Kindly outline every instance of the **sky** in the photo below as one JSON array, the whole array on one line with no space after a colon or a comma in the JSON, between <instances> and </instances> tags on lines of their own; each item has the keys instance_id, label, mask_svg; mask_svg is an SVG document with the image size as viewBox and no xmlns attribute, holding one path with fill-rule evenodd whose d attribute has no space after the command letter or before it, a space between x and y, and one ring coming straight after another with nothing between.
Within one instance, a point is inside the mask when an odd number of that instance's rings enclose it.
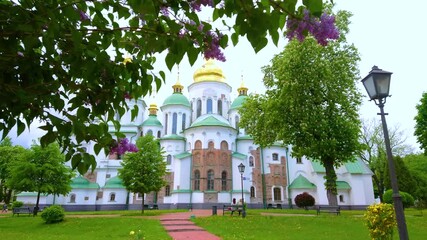
<instances>
[{"instance_id":1,"label":"sky","mask_svg":"<svg viewBox=\"0 0 427 240\"><path fill-rule=\"evenodd\" d=\"M427 79L423 71L427 64L427 47L425 43L427 35L426 28L427 20L423 16L427 8L427 0L412 0L404 2L393 0L360 0L356 1L342 0L335 0L336 5L335 10L346 10L352 12L350 32L347 36L348 42L354 43L360 53L361 59L359 63L360 79L366 76L374 64L386 71L392 72L390 92L392 96L388 98L384 107L389 128L396 126L403 130L407 139L406 143L413 146L415 150L419 150L419 145L413 135L415 123L414 118L417 113L416 106L420 101L423 92L427 91ZM238 45L234 47L230 46L225 50L226 62L217 62L217 66L221 67L226 77L226 81L233 89L233 100L237 95L237 88L241 85L242 75L245 86L249 88L249 93L262 93L265 89L262 83L263 75L261 71L261 67L269 64L272 58L283 50L287 41L283 38L276 47L271 41L261 52L255 53L250 45L244 38L240 38ZM172 85L176 83L178 76L177 66L170 71L166 71L166 82L160 89L154 98L146 98L147 105L154 102L160 106L165 98L172 94ZM179 67L179 79L184 88L183 93L188 94L187 88L193 81L193 72L203 65L204 61L201 56L192 67L185 56ZM363 119L381 119L378 115L379 108L365 96L361 107L360 114ZM31 130L14 140L15 144L19 143L28 146L33 136L38 134L36 130ZM158 58L158 68L167 69L160 58ZM367 95L360 81L359 86L362 93Z\"/></svg>"}]
</instances>

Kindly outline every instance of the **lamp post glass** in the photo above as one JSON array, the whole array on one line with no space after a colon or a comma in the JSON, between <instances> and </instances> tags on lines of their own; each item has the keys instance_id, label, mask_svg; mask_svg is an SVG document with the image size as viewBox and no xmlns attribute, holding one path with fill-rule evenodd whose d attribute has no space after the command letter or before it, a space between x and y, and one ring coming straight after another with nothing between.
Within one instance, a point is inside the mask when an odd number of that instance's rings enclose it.
<instances>
[{"instance_id":1,"label":"lamp post glass","mask_svg":"<svg viewBox=\"0 0 427 240\"><path fill-rule=\"evenodd\" d=\"M391 72L384 71L380 69L376 66L374 66L368 75L362 81L369 96L371 100L374 100L375 104L380 108L380 112L382 124L387 156L387 159L389 167L389 175L392 188L393 192L393 200L396 217L398 228L400 240L405 240L409 239L406 224L405 217L403 209L402 199L399 193L398 189L397 178L393 159L387 125L385 117L384 108L384 104L386 101L386 99L389 95L389 89L391 76Z\"/></svg>"},{"instance_id":2,"label":"lamp post glass","mask_svg":"<svg viewBox=\"0 0 427 240\"><path fill-rule=\"evenodd\" d=\"M242 197L242 218L245 218L246 214L245 209L244 197L243 188L243 174L245 170L245 164L244 166L241 162L238 166L239 171L241 175L241 187L242 191L241 189Z\"/></svg>"}]
</instances>

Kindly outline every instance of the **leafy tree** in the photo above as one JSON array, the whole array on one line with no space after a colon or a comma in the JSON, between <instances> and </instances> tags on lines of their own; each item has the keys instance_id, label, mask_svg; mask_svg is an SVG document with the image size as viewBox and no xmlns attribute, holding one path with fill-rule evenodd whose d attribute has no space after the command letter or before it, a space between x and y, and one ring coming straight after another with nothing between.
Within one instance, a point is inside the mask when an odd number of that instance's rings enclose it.
<instances>
[{"instance_id":1,"label":"leafy tree","mask_svg":"<svg viewBox=\"0 0 427 240\"><path fill-rule=\"evenodd\" d=\"M412 195L415 195L417 190L416 186L417 186L416 182L408 168L406 167L402 157L396 155L393 159L395 166L396 173L399 190L400 191L406 192ZM390 179L388 176L384 184L386 188L387 189L391 189L391 184ZM386 172L388 173L389 172L388 163L386 166Z\"/></svg>"},{"instance_id":2,"label":"leafy tree","mask_svg":"<svg viewBox=\"0 0 427 240\"><path fill-rule=\"evenodd\" d=\"M64 156L61 152L58 144L53 143L45 147L34 144L31 148L31 152L27 157L13 161L10 167L10 176L7 180L7 185L17 191L24 191L37 192L37 199L35 209L39 209L39 200L41 194L45 194L66 195L71 189L71 179L73 176L73 171L64 165ZM34 211L35 216L38 211Z\"/></svg>"},{"instance_id":3,"label":"leafy tree","mask_svg":"<svg viewBox=\"0 0 427 240\"><path fill-rule=\"evenodd\" d=\"M358 79L357 62L360 58L356 48L351 44L347 44L345 36L348 31L350 13L341 10L336 17L341 34L338 40L330 43L325 47L321 47L311 38L307 38L302 42L292 41L286 46L284 51L274 57L271 65L263 68L265 74L264 83L267 89L266 94L249 96L240 110L241 118L241 124L249 135L253 135L254 141L262 146L268 146L279 140L284 144L291 144L293 149L293 155L297 157L305 156L310 159L320 161L326 171L325 182L329 204L337 206L336 189L336 175L334 167L339 166L345 162L351 160L360 147L358 140L360 132L360 121L358 117L358 112L361 96L356 86Z\"/></svg>"},{"instance_id":4,"label":"leafy tree","mask_svg":"<svg viewBox=\"0 0 427 240\"><path fill-rule=\"evenodd\" d=\"M387 158L382 125L381 121L378 119L364 119L362 122L362 133L360 137L360 141L363 147L362 151L359 152L359 156L367 163L374 174L373 176L373 180L375 191L382 202L383 198L383 194L386 189L389 182L388 162ZM413 147L405 143L407 138L404 131L400 129L399 125L395 125L388 130L389 132L390 145L393 156L404 156L412 152L413 152ZM402 164L401 164L395 168L404 167Z\"/></svg>"},{"instance_id":5,"label":"leafy tree","mask_svg":"<svg viewBox=\"0 0 427 240\"><path fill-rule=\"evenodd\" d=\"M403 160L405 164L409 170L415 182L416 189L416 193L412 195L417 199L417 200L422 202L424 204L422 205L427 205L427 156L422 154L412 154L404 157Z\"/></svg>"},{"instance_id":6,"label":"leafy tree","mask_svg":"<svg viewBox=\"0 0 427 240\"><path fill-rule=\"evenodd\" d=\"M165 80L164 69L153 69L159 53L166 53L165 61L169 70L186 56L192 65L202 52L206 58L226 59L221 49L226 47L230 39L235 46L241 37L247 37L256 53L267 45L269 35L276 46L286 24L288 38L303 39L307 32L312 32L321 45L338 36L333 19L323 13L323 0L304 1L297 9L297 1L231 1L209 0L121 1L113 0L93 1L55 0L35 1L1 1L0 6L0 90L0 131L5 137L16 124L18 136L35 120L43 124L39 127L46 132L40 139L42 147L56 141L66 150L66 159L73 159L72 166L82 174L96 165L95 157L86 153L79 147L82 142L94 141L94 148L97 155L103 148L107 154L114 137L108 131L108 122L113 122L117 128L117 138L125 137L119 132L120 125L115 117L117 112L122 116L128 108L125 98L138 99L150 93L155 82L157 90ZM202 7L214 8L212 16L213 22L201 20L198 14ZM235 19L230 27L222 19ZM134 108L131 115L136 116L139 109ZM126 53L130 55L131 61L125 60Z\"/></svg>"},{"instance_id":7,"label":"leafy tree","mask_svg":"<svg viewBox=\"0 0 427 240\"><path fill-rule=\"evenodd\" d=\"M7 137L0 143L0 201L3 201L8 204L10 203L12 197L13 189L7 186L6 183L7 180L10 176L10 167L12 162L20 160L26 160L30 151L20 146L12 146L11 139Z\"/></svg>"},{"instance_id":8,"label":"leafy tree","mask_svg":"<svg viewBox=\"0 0 427 240\"><path fill-rule=\"evenodd\" d=\"M166 184L164 177L166 174L166 163L163 156L164 152L160 147L159 141L154 139L153 135L148 135L141 137L137 140L136 144L139 150L138 152L129 152L125 154L121 164L123 168L118 170L119 172L119 176L122 180L127 190L136 193L141 193L142 197L142 215L144 212L144 194L154 191L155 192L159 191Z\"/></svg>"},{"instance_id":9,"label":"leafy tree","mask_svg":"<svg viewBox=\"0 0 427 240\"><path fill-rule=\"evenodd\" d=\"M403 191L399 191L399 195L401 196L402 200L403 207L406 208L410 207L414 205L414 199L412 195L408 193ZM384 192L384 202L386 203L393 204L393 191L394 190L390 189Z\"/></svg>"},{"instance_id":10,"label":"leafy tree","mask_svg":"<svg viewBox=\"0 0 427 240\"><path fill-rule=\"evenodd\" d=\"M421 99L419 105L418 103L416 107L418 111L418 113L415 117L416 122L414 135L417 137L417 141L420 145L420 149L424 149L424 154L427 155L427 92L424 92Z\"/></svg>"}]
</instances>

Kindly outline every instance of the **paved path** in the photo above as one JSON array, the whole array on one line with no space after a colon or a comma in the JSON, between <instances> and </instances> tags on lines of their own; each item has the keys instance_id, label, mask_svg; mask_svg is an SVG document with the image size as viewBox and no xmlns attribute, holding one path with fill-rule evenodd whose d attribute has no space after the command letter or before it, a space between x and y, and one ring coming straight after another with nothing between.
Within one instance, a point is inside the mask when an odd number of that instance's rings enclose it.
<instances>
[{"instance_id":1,"label":"paved path","mask_svg":"<svg viewBox=\"0 0 427 240\"><path fill-rule=\"evenodd\" d=\"M192 216L197 217L206 217L212 214L212 210L194 210L190 212L171 213L160 216L160 220L162 224L171 237L175 240L219 240L222 239L215 235L208 232L200 227L196 226L190 219Z\"/></svg>"}]
</instances>

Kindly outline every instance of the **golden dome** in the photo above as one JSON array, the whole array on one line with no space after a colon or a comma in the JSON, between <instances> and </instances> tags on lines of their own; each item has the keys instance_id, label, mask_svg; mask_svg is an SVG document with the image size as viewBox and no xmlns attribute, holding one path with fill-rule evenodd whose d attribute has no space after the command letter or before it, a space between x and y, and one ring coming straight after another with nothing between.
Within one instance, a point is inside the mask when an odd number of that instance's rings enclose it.
<instances>
[{"instance_id":1,"label":"golden dome","mask_svg":"<svg viewBox=\"0 0 427 240\"><path fill-rule=\"evenodd\" d=\"M196 70L193 76L193 78L194 82L213 81L221 82L225 82L225 76L223 75L223 71L216 65L213 59L208 59L202 66L202 67Z\"/></svg>"},{"instance_id":2,"label":"golden dome","mask_svg":"<svg viewBox=\"0 0 427 240\"><path fill-rule=\"evenodd\" d=\"M153 104L150 104L150 106L148 110L149 110L149 115L157 115L157 111L158 109L156 104L155 103L151 103Z\"/></svg>"},{"instance_id":3,"label":"golden dome","mask_svg":"<svg viewBox=\"0 0 427 240\"><path fill-rule=\"evenodd\" d=\"M242 77L241 82L241 84L239 88L237 90L239 94L239 96L242 95L247 95L248 88L244 85L243 76L242 74L241 79Z\"/></svg>"}]
</instances>

